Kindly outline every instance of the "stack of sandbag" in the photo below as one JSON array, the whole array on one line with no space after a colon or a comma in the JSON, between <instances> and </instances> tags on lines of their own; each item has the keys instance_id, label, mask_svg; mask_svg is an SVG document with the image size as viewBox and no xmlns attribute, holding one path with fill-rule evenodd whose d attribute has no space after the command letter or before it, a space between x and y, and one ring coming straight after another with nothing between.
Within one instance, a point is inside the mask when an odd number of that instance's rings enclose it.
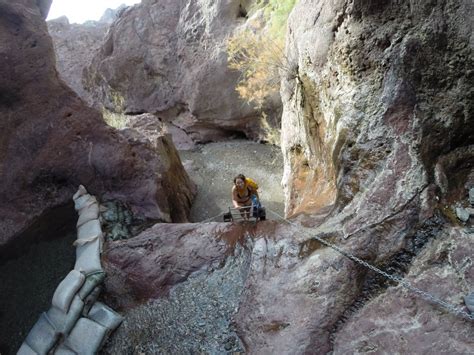
<instances>
[{"instance_id":1,"label":"stack of sandbag","mask_svg":"<svg viewBox=\"0 0 474 355\"><path fill-rule=\"evenodd\" d=\"M102 250L103 236L99 216L99 205L95 197L88 194L85 188L81 185L73 198L79 217L77 224L78 237L74 244L76 248L76 261L74 269L64 279L57 288L53 296L51 309L42 314L37 322L30 331L18 352L19 355L36 354L95 354L100 348L107 336L121 324L123 318L104 304L97 301L105 275L101 267L100 256Z\"/></svg>"}]
</instances>

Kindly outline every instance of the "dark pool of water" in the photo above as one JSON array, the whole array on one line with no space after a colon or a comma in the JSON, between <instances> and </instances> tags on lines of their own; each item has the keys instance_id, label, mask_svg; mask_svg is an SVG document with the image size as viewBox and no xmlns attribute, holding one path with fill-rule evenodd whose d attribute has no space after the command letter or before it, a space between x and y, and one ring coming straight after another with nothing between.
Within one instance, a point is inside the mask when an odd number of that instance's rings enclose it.
<instances>
[{"instance_id":1,"label":"dark pool of water","mask_svg":"<svg viewBox=\"0 0 474 355\"><path fill-rule=\"evenodd\" d=\"M47 213L32 227L22 235L15 239L19 241L23 240L25 245L19 242L15 249L15 257L0 260L0 355L15 354L31 328L35 324L41 313L47 311L50 307L53 294L58 285L74 266L75 258L75 249L72 244L76 238L76 214L71 205Z\"/></svg>"}]
</instances>

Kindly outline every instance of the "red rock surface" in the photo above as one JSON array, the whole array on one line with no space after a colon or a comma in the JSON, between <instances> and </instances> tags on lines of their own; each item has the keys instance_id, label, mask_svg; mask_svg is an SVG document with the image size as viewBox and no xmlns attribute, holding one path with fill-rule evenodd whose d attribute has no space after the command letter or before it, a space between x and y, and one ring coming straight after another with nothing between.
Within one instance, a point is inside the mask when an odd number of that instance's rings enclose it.
<instances>
[{"instance_id":1,"label":"red rock surface","mask_svg":"<svg viewBox=\"0 0 474 355\"><path fill-rule=\"evenodd\" d=\"M245 228L241 226L221 223L207 223L205 224L157 224L133 239L106 243L103 262L108 276L106 282L106 290L111 302L122 308L130 307L151 298L164 297L173 286L185 280L193 273L219 267L232 252L237 242L243 243Z\"/></svg>"},{"instance_id":2,"label":"red rock surface","mask_svg":"<svg viewBox=\"0 0 474 355\"><path fill-rule=\"evenodd\" d=\"M337 354L373 352L391 352L395 350L400 353L450 353L467 354L472 352L472 341L473 327L472 322L448 313L425 300L419 298L401 287L392 287L385 293L368 304L342 327L335 337L334 352ZM453 304L457 308L467 311L461 297L468 293L474 282L474 267L470 261L474 244L473 239L460 228L444 231L438 240L431 242L414 263L406 279L411 284Z\"/></svg>"},{"instance_id":3,"label":"red rock surface","mask_svg":"<svg viewBox=\"0 0 474 355\"><path fill-rule=\"evenodd\" d=\"M159 148L128 140L106 125L98 112L90 108L59 79L54 64L54 51L45 23L35 0L12 2L0 1L0 54L1 59L0 72L0 174L0 247L4 246L49 208L71 202L72 195L80 184L85 185L89 192L101 199L119 199L128 203L137 216L164 221L186 221L193 195L194 188L183 168L173 145L166 137L162 138Z\"/></svg>"},{"instance_id":4,"label":"red rock surface","mask_svg":"<svg viewBox=\"0 0 474 355\"><path fill-rule=\"evenodd\" d=\"M240 73L228 68L226 49L227 39L246 25L246 18L239 15L241 8L249 8L251 2L234 0L209 4L198 1L150 0L125 10L111 27L102 46L84 72L84 81L98 103L115 112L136 113L148 112L186 132L193 141L202 142L217 140L234 135L238 132L252 138L257 138L261 135L260 112L239 97L236 88ZM267 109L270 118L279 121L281 103L278 97Z\"/></svg>"}]
</instances>

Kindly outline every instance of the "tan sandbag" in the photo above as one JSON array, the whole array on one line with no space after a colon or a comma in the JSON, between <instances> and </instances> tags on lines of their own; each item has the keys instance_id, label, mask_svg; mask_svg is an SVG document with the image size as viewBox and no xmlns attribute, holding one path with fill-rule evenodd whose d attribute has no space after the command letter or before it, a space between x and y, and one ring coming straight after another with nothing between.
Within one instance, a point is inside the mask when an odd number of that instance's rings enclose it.
<instances>
[{"instance_id":1,"label":"tan sandbag","mask_svg":"<svg viewBox=\"0 0 474 355\"><path fill-rule=\"evenodd\" d=\"M89 318L100 324L105 327L111 332L117 328L122 322L124 318L119 314L104 304L100 302L95 302L91 308L88 314L88 318Z\"/></svg>"},{"instance_id":2,"label":"tan sandbag","mask_svg":"<svg viewBox=\"0 0 474 355\"><path fill-rule=\"evenodd\" d=\"M97 219L93 220L91 220L78 227L77 238L79 240L89 239L95 237L101 236L102 235L102 231L100 221Z\"/></svg>"},{"instance_id":3,"label":"tan sandbag","mask_svg":"<svg viewBox=\"0 0 474 355\"><path fill-rule=\"evenodd\" d=\"M60 283L55 292L53 296L52 303L53 306L56 307L65 313L67 313L74 297L85 281L85 277L82 273L77 270L71 270L64 280Z\"/></svg>"},{"instance_id":4,"label":"tan sandbag","mask_svg":"<svg viewBox=\"0 0 474 355\"><path fill-rule=\"evenodd\" d=\"M78 293L78 296L83 300L85 300L88 295L95 289L97 285L101 284L105 278L105 273L103 272L98 272L96 273L90 274L87 276L85 281Z\"/></svg>"},{"instance_id":5,"label":"tan sandbag","mask_svg":"<svg viewBox=\"0 0 474 355\"><path fill-rule=\"evenodd\" d=\"M79 296L76 295L73 300L69 308L69 312L65 313L60 309L54 306L50 308L46 314L48 321L52 324L56 331L62 334L69 334L69 333L81 315L84 307L84 303Z\"/></svg>"},{"instance_id":6,"label":"tan sandbag","mask_svg":"<svg viewBox=\"0 0 474 355\"><path fill-rule=\"evenodd\" d=\"M96 238L96 239L83 245L76 247L76 260L75 264L74 269L88 275L95 272L103 271L101 266L100 257L100 238Z\"/></svg>"},{"instance_id":7,"label":"tan sandbag","mask_svg":"<svg viewBox=\"0 0 474 355\"><path fill-rule=\"evenodd\" d=\"M85 207L80 210L79 217L76 226L78 227L89 221L98 219L99 217L99 205L98 203L94 203Z\"/></svg>"},{"instance_id":8,"label":"tan sandbag","mask_svg":"<svg viewBox=\"0 0 474 355\"><path fill-rule=\"evenodd\" d=\"M30 348L26 343L23 343L17 353L17 355L38 355L35 351Z\"/></svg>"},{"instance_id":9,"label":"tan sandbag","mask_svg":"<svg viewBox=\"0 0 474 355\"><path fill-rule=\"evenodd\" d=\"M85 208L93 204L97 204L98 203L96 198L94 196L87 194L86 194L74 200L74 203L76 211L80 211Z\"/></svg>"},{"instance_id":10,"label":"tan sandbag","mask_svg":"<svg viewBox=\"0 0 474 355\"><path fill-rule=\"evenodd\" d=\"M52 349L59 337L59 334L49 322L44 312L40 317L33 327L30 331L25 340L25 343L35 352L40 355L45 355Z\"/></svg>"},{"instance_id":11,"label":"tan sandbag","mask_svg":"<svg viewBox=\"0 0 474 355\"><path fill-rule=\"evenodd\" d=\"M87 194L87 191L83 185L79 185L77 192L73 195L73 200L75 200L82 196L83 195Z\"/></svg>"},{"instance_id":12,"label":"tan sandbag","mask_svg":"<svg viewBox=\"0 0 474 355\"><path fill-rule=\"evenodd\" d=\"M86 298L84 301L83 315L86 316L87 316L90 310L93 305L97 300L102 290L102 288L101 286L97 286Z\"/></svg>"},{"instance_id":13,"label":"tan sandbag","mask_svg":"<svg viewBox=\"0 0 474 355\"><path fill-rule=\"evenodd\" d=\"M77 353L66 346L67 345L62 344L54 351L54 355L77 355Z\"/></svg>"},{"instance_id":14,"label":"tan sandbag","mask_svg":"<svg viewBox=\"0 0 474 355\"><path fill-rule=\"evenodd\" d=\"M96 354L100 348L107 332L107 329L101 325L87 318L80 318L64 343L67 347L79 354L90 355Z\"/></svg>"},{"instance_id":15,"label":"tan sandbag","mask_svg":"<svg viewBox=\"0 0 474 355\"><path fill-rule=\"evenodd\" d=\"M78 246L82 246L86 244L94 241L100 237L101 236L96 236L85 239L77 239L77 240L73 242L73 246L78 247ZM101 249L99 244L99 250L101 253Z\"/></svg>"}]
</instances>

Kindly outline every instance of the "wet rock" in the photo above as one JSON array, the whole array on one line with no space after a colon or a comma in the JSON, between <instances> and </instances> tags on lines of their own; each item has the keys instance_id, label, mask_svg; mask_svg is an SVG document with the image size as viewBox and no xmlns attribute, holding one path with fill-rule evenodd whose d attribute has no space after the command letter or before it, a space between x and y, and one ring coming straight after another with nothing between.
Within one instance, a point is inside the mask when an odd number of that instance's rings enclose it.
<instances>
[{"instance_id":1,"label":"wet rock","mask_svg":"<svg viewBox=\"0 0 474 355\"><path fill-rule=\"evenodd\" d=\"M467 210L463 208L457 207L456 210L456 214L459 219L464 222L468 221L469 220L469 216L470 214Z\"/></svg>"},{"instance_id":2,"label":"wet rock","mask_svg":"<svg viewBox=\"0 0 474 355\"><path fill-rule=\"evenodd\" d=\"M470 204L474 206L474 188L471 188L469 191L469 200Z\"/></svg>"}]
</instances>

